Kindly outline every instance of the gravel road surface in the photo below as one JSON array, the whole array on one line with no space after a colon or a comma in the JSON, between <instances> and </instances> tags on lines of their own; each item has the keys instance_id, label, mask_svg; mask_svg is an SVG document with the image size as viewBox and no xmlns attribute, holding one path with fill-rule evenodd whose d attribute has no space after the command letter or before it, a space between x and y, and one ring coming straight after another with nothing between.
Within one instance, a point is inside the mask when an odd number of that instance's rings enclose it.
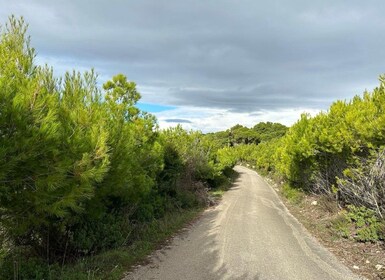
<instances>
[{"instance_id":1,"label":"gravel road surface","mask_svg":"<svg viewBox=\"0 0 385 280\"><path fill-rule=\"evenodd\" d=\"M288 211L272 188L256 172L240 166L234 169L240 174L234 185L224 196L220 204L206 211L189 229L173 238L169 245L153 254L148 265L138 266L124 278L125 280L140 279L184 280L237 279L255 279L278 280L291 279L295 280L360 279L341 263L330 253L318 243Z\"/></svg>"}]
</instances>

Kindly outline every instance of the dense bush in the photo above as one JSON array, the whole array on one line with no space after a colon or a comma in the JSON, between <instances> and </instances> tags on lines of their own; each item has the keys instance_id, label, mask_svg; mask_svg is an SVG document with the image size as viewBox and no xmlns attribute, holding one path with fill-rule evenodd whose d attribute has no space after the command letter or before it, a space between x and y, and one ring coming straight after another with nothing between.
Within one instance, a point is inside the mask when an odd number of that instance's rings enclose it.
<instances>
[{"instance_id":1,"label":"dense bush","mask_svg":"<svg viewBox=\"0 0 385 280\"><path fill-rule=\"evenodd\" d=\"M356 96L350 101L337 101L333 103L327 112L322 112L313 117L305 113L289 130L279 124L265 123L257 124L253 129L256 134L251 134L246 127L236 126L231 129L229 144L218 152L224 163L245 162L265 173L273 173L287 180L292 187L308 192L333 196L337 199L341 206L352 204L358 207L366 207L370 210L374 211L379 218L384 218L385 206L384 176L385 172L384 162L385 130L385 76L380 76L380 85L371 92L366 92L361 96ZM223 133L217 133L218 137L223 137ZM250 134L256 137L248 139ZM215 139L215 134L209 136Z\"/></svg>"},{"instance_id":2,"label":"dense bush","mask_svg":"<svg viewBox=\"0 0 385 280\"><path fill-rule=\"evenodd\" d=\"M332 104L329 110L312 117L304 113L283 137L264 142L257 145L238 145L229 152L236 160L245 161L265 172L272 172L286 179L291 185L304 191L321 194L334 195L341 205L351 204L359 207L363 206L375 212L378 217L383 218L385 209L384 175L385 171L384 165L385 121L385 76L380 76L380 85L371 92L365 92L362 97L356 96L350 101L338 101Z\"/></svg>"},{"instance_id":3,"label":"dense bush","mask_svg":"<svg viewBox=\"0 0 385 280\"><path fill-rule=\"evenodd\" d=\"M375 214L375 212L362 206L361 207L357 207L353 205L348 206L349 211L346 215L349 221L353 223L353 236L356 240L364 242L369 241L375 241L380 240L385 238L383 226L379 221Z\"/></svg>"},{"instance_id":4,"label":"dense bush","mask_svg":"<svg viewBox=\"0 0 385 280\"><path fill-rule=\"evenodd\" d=\"M385 224L381 222L375 212L363 206L359 207L352 205L348 205L346 210L340 211L337 217L331 223L331 229L338 235L342 237L347 238L353 239L360 242L374 242L380 240L384 240L385 236Z\"/></svg>"},{"instance_id":5,"label":"dense bush","mask_svg":"<svg viewBox=\"0 0 385 280\"><path fill-rule=\"evenodd\" d=\"M294 125L290 129L288 133L284 138L280 150L281 159L277 163L278 169L289 181L300 186L304 189L312 192L335 193L340 202L369 207L381 217L384 211L383 172L383 157L382 146L385 140L385 132L383 124L385 120L385 88L384 77L380 76L380 86L371 93L367 92L361 97L357 96L348 102L338 101L334 103L326 113L321 113L313 118L305 115Z\"/></svg>"},{"instance_id":6,"label":"dense bush","mask_svg":"<svg viewBox=\"0 0 385 280\"><path fill-rule=\"evenodd\" d=\"M374 210L381 218L385 218L385 150L383 149L369 157L358 159L356 164L344 170L343 175L337 181L338 188L344 201L351 204L360 205L364 205L364 206Z\"/></svg>"},{"instance_id":7,"label":"dense bush","mask_svg":"<svg viewBox=\"0 0 385 280\"><path fill-rule=\"evenodd\" d=\"M271 172L276 172L279 161L278 157L279 157L278 153L277 153L282 144L282 137L277 137L279 138L274 138L269 141L264 141L258 144L242 144L231 147L225 147L218 150L218 158L220 159L220 163L225 163L225 165L232 166L236 164L237 162L250 164L253 167L258 169L262 172L268 173Z\"/></svg>"},{"instance_id":8,"label":"dense bush","mask_svg":"<svg viewBox=\"0 0 385 280\"><path fill-rule=\"evenodd\" d=\"M140 225L150 222L178 209L195 207L205 203L207 188L216 186L225 169L231 167L233 163L219 163L215 146L199 132L187 132L179 127L159 132L155 117L137 109L136 104L140 97L135 84L121 74L115 76L100 89L97 85L97 75L92 71L81 74L76 72L68 73L61 79L54 78L52 69L34 65L35 53L26 34L26 23L11 16L9 23L1 30L0 41L0 239L2 246L0 253L0 270L5 271L13 270L8 266L17 261L19 272L26 270L34 264L26 264L22 256L27 256L36 263L61 263L130 243ZM32 277L45 278L47 270L43 269Z\"/></svg>"},{"instance_id":9,"label":"dense bush","mask_svg":"<svg viewBox=\"0 0 385 280\"><path fill-rule=\"evenodd\" d=\"M288 129L289 128L279 123L266 122L261 122L257 124L252 128L257 134L260 141L261 142L267 142L276 139L280 138L285 135Z\"/></svg>"},{"instance_id":10,"label":"dense bush","mask_svg":"<svg viewBox=\"0 0 385 280\"><path fill-rule=\"evenodd\" d=\"M256 145L238 145L228 152L235 160L247 162L251 165L265 172L273 172L283 177L293 186L309 192L335 195L341 204L350 204L367 207L383 218L385 205L384 178L385 170L384 166L385 120L385 76L380 76L380 85L371 92L365 92L362 97L356 96L350 101L338 101L332 104L327 112L322 112L314 117L304 114L287 132L283 137L274 138ZM280 133L280 127L276 126L278 136L283 134L284 128ZM256 125L262 129L266 125ZM270 135L275 135L273 130Z\"/></svg>"},{"instance_id":11,"label":"dense bush","mask_svg":"<svg viewBox=\"0 0 385 280\"><path fill-rule=\"evenodd\" d=\"M213 133L209 133L204 136L211 141L212 144L213 142L217 149L227 147L242 145L257 144L270 141L281 137L286 134L288 128L282 124L269 122L261 122L257 124L252 128L249 128L238 124L225 131L221 131Z\"/></svg>"}]
</instances>

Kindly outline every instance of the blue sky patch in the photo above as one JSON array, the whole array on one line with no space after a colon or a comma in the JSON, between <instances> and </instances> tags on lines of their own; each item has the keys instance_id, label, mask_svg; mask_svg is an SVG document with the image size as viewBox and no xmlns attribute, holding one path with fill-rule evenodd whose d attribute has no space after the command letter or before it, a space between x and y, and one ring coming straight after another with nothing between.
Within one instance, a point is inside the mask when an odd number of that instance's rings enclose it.
<instances>
[{"instance_id":1,"label":"blue sky patch","mask_svg":"<svg viewBox=\"0 0 385 280\"><path fill-rule=\"evenodd\" d=\"M137 106L140 110L145 111L151 113L155 113L174 109L178 108L174 106L169 106L157 104L147 103L139 102L138 101Z\"/></svg>"}]
</instances>

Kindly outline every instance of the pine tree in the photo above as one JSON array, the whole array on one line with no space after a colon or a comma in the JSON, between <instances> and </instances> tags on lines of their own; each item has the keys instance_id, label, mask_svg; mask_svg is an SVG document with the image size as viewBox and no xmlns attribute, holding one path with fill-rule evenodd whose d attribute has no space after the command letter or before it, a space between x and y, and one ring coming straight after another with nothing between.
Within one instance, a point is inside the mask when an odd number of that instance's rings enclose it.
<instances>
[{"instance_id":1,"label":"pine tree","mask_svg":"<svg viewBox=\"0 0 385 280\"><path fill-rule=\"evenodd\" d=\"M10 239L16 244L32 245L38 248L46 246L50 238L49 232L60 233L74 213L82 212L84 202L94 196L95 184L102 180L109 167L108 147L106 143L107 135L102 117L99 93L95 89L95 77L91 72L82 77L78 74L66 75L63 86L52 76L52 70L34 66L34 51L30 46L26 33L27 27L23 21L11 17L5 31L1 34L0 49L0 161L0 222Z\"/></svg>"}]
</instances>

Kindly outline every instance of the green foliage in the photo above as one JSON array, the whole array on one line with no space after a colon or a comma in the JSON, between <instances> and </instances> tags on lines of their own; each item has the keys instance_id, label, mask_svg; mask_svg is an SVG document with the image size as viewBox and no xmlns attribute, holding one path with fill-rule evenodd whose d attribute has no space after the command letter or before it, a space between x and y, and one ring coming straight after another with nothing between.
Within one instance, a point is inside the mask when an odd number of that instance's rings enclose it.
<instances>
[{"instance_id":1,"label":"green foliage","mask_svg":"<svg viewBox=\"0 0 385 280\"><path fill-rule=\"evenodd\" d=\"M385 211L385 150L381 149L380 151L372 150L369 157L356 157L355 163L343 171L343 175L337 181L338 189L344 201L351 204L363 205L374 210L379 217L384 217Z\"/></svg>"},{"instance_id":2,"label":"green foliage","mask_svg":"<svg viewBox=\"0 0 385 280\"><path fill-rule=\"evenodd\" d=\"M385 198L383 184L385 176L383 144L385 140L384 122L385 98L385 76L380 76L380 85L371 92L366 92L361 96L356 96L350 101L337 101L333 103L327 112L322 112L314 117L304 114L287 132L283 137L256 145L251 151L243 147L234 147L237 151L235 157L246 161L261 170L275 173L289 181L290 185L297 186L307 192L320 193L335 196L341 204L345 203L368 207L380 217L384 216ZM263 128L265 126L260 124L255 127Z\"/></svg>"},{"instance_id":3,"label":"green foliage","mask_svg":"<svg viewBox=\"0 0 385 280\"><path fill-rule=\"evenodd\" d=\"M204 136L215 146L216 150L220 149L220 148L236 146L244 144L247 145L256 145L262 142L268 142L272 140L280 138L285 135L288 129L287 127L281 124L268 122L266 123L260 122L252 128L248 128L238 124L229 129L225 131L221 131L214 133L209 133Z\"/></svg>"},{"instance_id":4,"label":"green foliage","mask_svg":"<svg viewBox=\"0 0 385 280\"><path fill-rule=\"evenodd\" d=\"M229 129L229 144L230 146L234 146L240 144L258 144L260 141L259 136L256 132L251 129L244 127L240 125L237 125Z\"/></svg>"},{"instance_id":5,"label":"green foliage","mask_svg":"<svg viewBox=\"0 0 385 280\"><path fill-rule=\"evenodd\" d=\"M7 30L1 35L0 48L0 63L2 64L0 76L0 107L2 108L0 118L0 162L0 222L6 233L17 244L45 248L50 238L47 234L49 227L57 228L58 233L71 220L72 215L84 211L84 203L95 195L95 187L102 179L109 169L109 159L107 143L107 133L104 128L103 115L100 111L100 95L95 87L96 77L91 71L83 76L76 73L66 75L62 84L53 78L51 69L37 67L33 65L34 53L25 36L26 29L23 21L11 18Z\"/></svg>"},{"instance_id":6,"label":"green foliage","mask_svg":"<svg viewBox=\"0 0 385 280\"><path fill-rule=\"evenodd\" d=\"M385 239L385 226L384 222L379 220L375 214L375 212L363 206L359 207L352 205L348 205L347 210L341 211L337 218L332 221L332 229L340 236L346 238L352 238L358 241L363 242L373 242Z\"/></svg>"},{"instance_id":7,"label":"green foliage","mask_svg":"<svg viewBox=\"0 0 385 280\"><path fill-rule=\"evenodd\" d=\"M354 232L353 234L355 239L362 242L383 240L385 238L383 230L383 226L378 219L375 214L375 212L365 207L357 207L353 205L349 205L348 208L347 218L354 224Z\"/></svg>"},{"instance_id":8,"label":"green foliage","mask_svg":"<svg viewBox=\"0 0 385 280\"><path fill-rule=\"evenodd\" d=\"M70 246L80 251L85 255L101 251L106 248L116 248L125 243L125 238L130 230L130 226L124 223L123 217L109 213L104 213L97 218L91 219L86 219L72 228L72 236L69 237Z\"/></svg>"},{"instance_id":9,"label":"green foliage","mask_svg":"<svg viewBox=\"0 0 385 280\"><path fill-rule=\"evenodd\" d=\"M211 145L203 135L199 132L193 132L195 131L188 132L184 130L179 126L167 129L163 131L160 136L162 137L164 145L170 149L174 149L176 151L184 166L185 180L190 181L198 180L196 181L212 179L214 172L214 155L212 154Z\"/></svg>"},{"instance_id":10,"label":"green foliage","mask_svg":"<svg viewBox=\"0 0 385 280\"><path fill-rule=\"evenodd\" d=\"M35 66L34 61L35 53L26 34L27 28L23 20L11 17L8 24L0 33L0 239L1 243L0 264L5 278L10 277L15 271L13 264L15 257L21 266L17 272L22 279L51 278L55 265L129 244L142 237L134 233L140 228L179 210L195 208L207 202L207 188L218 186L224 180L227 169L232 167L232 162L219 162L217 154L218 144L198 132L187 132L179 127L159 133L155 117L139 110L135 105L140 98L135 84L120 73L104 84L101 90L97 85L97 76L93 70L82 74L75 71L66 73L63 78L56 79L51 68Z\"/></svg>"},{"instance_id":11,"label":"green foliage","mask_svg":"<svg viewBox=\"0 0 385 280\"><path fill-rule=\"evenodd\" d=\"M291 203L298 204L303 200L304 196L305 196L303 192L297 188L295 188L286 183L286 184L283 185L281 189L282 193L286 199L288 199Z\"/></svg>"},{"instance_id":12,"label":"green foliage","mask_svg":"<svg viewBox=\"0 0 385 280\"><path fill-rule=\"evenodd\" d=\"M340 176L345 169L355 162L355 156L368 157L370 150L379 148L385 139L384 128L380 123L385 120L382 113L384 109L385 89L384 78L380 77L380 86L371 93L366 92L362 97L356 96L351 102L341 101L334 102L328 112L319 114L313 118L305 115L294 125L290 129L284 139L281 150L282 158L279 168L280 172L285 175L287 179L300 185L309 190L317 191L317 175L323 174L324 191L331 192L331 186L336 183L336 176Z\"/></svg>"},{"instance_id":13,"label":"green foliage","mask_svg":"<svg viewBox=\"0 0 385 280\"><path fill-rule=\"evenodd\" d=\"M385 203L385 193L384 189L385 173L385 154L384 150L385 136L385 75L379 77L380 85L371 92L366 92L361 96L355 96L351 101L335 101L328 110L313 117L307 114L302 114L301 118L289 129L279 124L265 123L260 123L254 126L252 134L248 128L238 125L228 130L228 147L222 147L218 152L219 163L225 163L231 165L237 162L243 162L263 173L272 173L289 183L283 187L283 192L288 199L297 202L301 200L301 193L306 192L322 194L335 198L340 206L351 204L357 207L365 207L374 212L377 218L384 219ZM363 215L370 225L356 229L357 240L376 240L377 225L370 217ZM222 133L218 138L224 139L226 135ZM341 228L344 228L345 222L341 222ZM355 223L359 221L348 221L348 223ZM345 230L341 230L342 234L346 235Z\"/></svg>"},{"instance_id":14,"label":"green foliage","mask_svg":"<svg viewBox=\"0 0 385 280\"><path fill-rule=\"evenodd\" d=\"M23 251L19 252L7 257L6 262L0 262L0 279L13 279L15 271L13 267L17 266L16 274L19 279L37 279L66 280L79 279L84 280L95 279L121 279L124 272L128 270L134 264L144 260L150 252L154 250L160 243L168 239L174 232L182 227L200 212L196 209L181 211L175 211L171 213L167 213L163 218L142 224L131 234L135 237L127 247L123 247L107 251L94 256L89 256L79 259L77 262L68 264L63 267L58 264L47 265L44 259L29 256L26 258Z\"/></svg>"},{"instance_id":15,"label":"green foliage","mask_svg":"<svg viewBox=\"0 0 385 280\"><path fill-rule=\"evenodd\" d=\"M59 265L47 265L45 261L41 258L33 257L26 258L18 252L18 253L8 256L8 258L0 264L0 279L12 279L10 278L19 279L57 279L55 275L59 272Z\"/></svg>"},{"instance_id":16,"label":"green foliage","mask_svg":"<svg viewBox=\"0 0 385 280\"><path fill-rule=\"evenodd\" d=\"M67 72L61 80L54 77L52 69L34 65L35 51L30 45L25 22L12 17L0 33L0 237L2 247L0 253L1 274L6 279L15 273L14 260L19 264L17 272L22 279L52 278L59 269L57 264L125 245L152 247L140 239L150 240L159 228L155 226L157 221L181 210L195 208L208 203L207 194L209 189L216 190L227 181L236 162L243 162L266 173L275 173L290 182L282 187L283 194L291 201L299 204L305 191L334 195L343 203L354 204L335 226L342 235L353 234L358 241L371 241L385 238L383 224L379 219L385 206L383 144L385 140L385 76L380 76L380 87L350 101L336 101L329 110L312 117L303 113L300 120L289 129L278 123L260 123L251 128L237 125L226 131L208 134L184 130L180 127L159 131L154 116L141 111L135 106L140 97L135 84L121 74L115 76L100 89L97 85L97 76L93 70L85 73ZM118 270L110 269L111 275L118 275ZM88 279L94 276L84 275L78 279ZM68 271L67 279L75 277Z\"/></svg>"},{"instance_id":17,"label":"green foliage","mask_svg":"<svg viewBox=\"0 0 385 280\"><path fill-rule=\"evenodd\" d=\"M218 168L224 170L229 167L232 168L237 162L237 156L236 152L233 148L227 147L223 147L225 148L218 149L217 154L217 159L218 165L217 163Z\"/></svg>"},{"instance_id":18,"label":"green foliage","mask_svg":"<svg viewBox=\"0 0 385 280\"><path fill-rule=\"evenodd\" d=\"M281 174L285 176L289 181L296 185L299 185L305 188L310 179L312 169L312 157L315 153L314 145L312 141L312 121L308 115L303 114L298 122L290 128L287 134L282 141L282 146L280 149L281 160L278 165L277 168Z\"/></svg>"},{"instance_id":19,"label":"green foliage","mask_svg":"<svg viewBox=\"0 0 385 280\"><path fill-rule=\"evenodd\" d=\"M351 234L351 229L352 225L351 222L347 216L346 211L342 210L337 217L331 221L331 227L332 229L337 235L338 236L345 238L349 238Z\"/></svg>"},{"instance_id":20,"label":"green foliage","mask_svg":"<svg viewBox=\"0 0 385 280\"><path fill-rule=\"evenodd\" d=\"M224 147L228 147L230 145L229 132L230 131L218 131L220 132L211 133L207 133L204 137L211 143L215 150L217 150Z\"/></svg>"},{"instance_id":21,"label":"green foliage","mask_svg":"<svg viewBox=\"0 0 385 280\"><path fill-rule=\"evenodd\" d=\"M265 122L267 123L261 122L257 124L251 129L254 130L257 134L261 142L266 142L283 137L286 133L288 131L287 127L279 123Z\"/></svg>"}]
</instances>

